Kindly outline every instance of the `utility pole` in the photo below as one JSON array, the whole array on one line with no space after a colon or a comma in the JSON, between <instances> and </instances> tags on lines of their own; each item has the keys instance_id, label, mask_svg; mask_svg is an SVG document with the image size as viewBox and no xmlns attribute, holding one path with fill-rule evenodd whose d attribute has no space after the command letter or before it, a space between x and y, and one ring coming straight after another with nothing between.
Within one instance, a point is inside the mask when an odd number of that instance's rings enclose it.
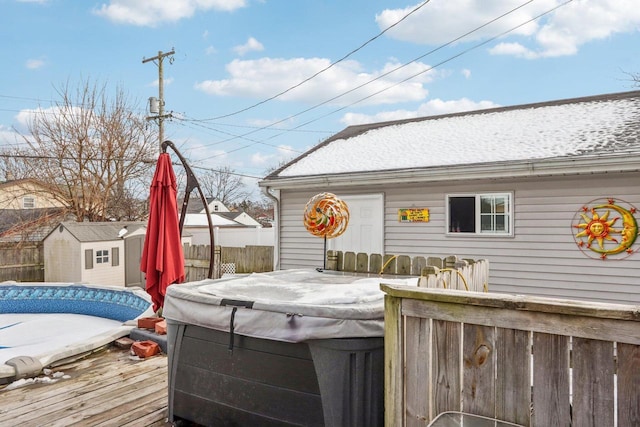
<instances>
[{"instance_id":1,"label":"utility pole","mask_svg":"<svg viewBox=\"0 0 640 427\"><path fill-rule=\"evenodd\" d=\"M161 145L164 140L164 118L171 118L171 113L164 115L164 106L163 73L163 59L166 57L170 57L169 60L171 64L174 58L170 56L176 54L174 48L169 52L164 53L160 50L157 56L150 58L143 58L142 63L146 63L152 61L155 63L156 59L157 61L159 76L159 92L157 106L157 112L153 104L153 98L150 98L150 112L158 115L147 117L147 120L157 119L159 127L159 143L160 151L162 151Z\"/></svg>"}]
</instances>

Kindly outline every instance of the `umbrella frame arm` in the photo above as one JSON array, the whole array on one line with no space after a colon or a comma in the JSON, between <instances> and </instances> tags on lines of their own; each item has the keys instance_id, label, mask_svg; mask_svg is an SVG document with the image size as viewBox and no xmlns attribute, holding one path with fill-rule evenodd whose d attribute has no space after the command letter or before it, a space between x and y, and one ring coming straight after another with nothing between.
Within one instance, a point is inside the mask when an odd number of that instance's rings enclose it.
<instances>
[{"instance_id":1,"label":"umbrella frame arm","mask_svg":"<svg viewBox=\"0 0 640 427\"><path fill-rule=\"evenodd\" d=\"M166 153L167 146L171 148L180 160L187 174L187 180L185 194L182 205L179 225L180 237L182 234L188 204L191 192L196 188L204 206L207 217L209 229L210 244L211 252L208 278L214 278L213 275L215 254L214 237L214 230L211 215L207 201L196 177L193 171L188 164L186 160L181 154L173 142L169 140L165 140L161 145L162 152Z\"/></svg>"}]
</instances>

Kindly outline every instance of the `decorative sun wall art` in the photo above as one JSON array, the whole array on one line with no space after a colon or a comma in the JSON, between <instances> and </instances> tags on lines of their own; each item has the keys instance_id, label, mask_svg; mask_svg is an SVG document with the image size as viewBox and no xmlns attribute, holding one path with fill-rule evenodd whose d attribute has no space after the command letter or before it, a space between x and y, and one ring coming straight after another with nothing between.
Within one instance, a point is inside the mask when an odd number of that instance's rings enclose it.
<instances>
[{"instance_id":1,"label":"decorative sun wall art","mask_svg":"<svg viewBox=\"0 0 640 427\"><path fill-rule=\"evenodd\" d=\"M596 199L584 206L574 217L573 226L577 231L574 236L577 245L585 255L594 258L607 259L611 258L622 259L638 251L637 245L634 247L638 237L638 224L635 216L638 212L637 208L630 204L619 200L609 199Z\"/></svg>"}]
</instances>

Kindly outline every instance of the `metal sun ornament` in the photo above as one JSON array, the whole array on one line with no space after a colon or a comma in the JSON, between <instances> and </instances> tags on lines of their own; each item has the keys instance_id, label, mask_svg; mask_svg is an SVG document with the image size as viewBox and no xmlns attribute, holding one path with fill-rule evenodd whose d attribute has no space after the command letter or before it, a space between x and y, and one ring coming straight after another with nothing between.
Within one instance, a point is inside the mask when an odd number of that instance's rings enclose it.
<instances>
[{"instance_id":1,"label":"metal sun ornament","mask_svg":"<svg viewBox=\"0 0 640 427\"><path fill-rule=\"evenodd\" d=\"M579 231L575 233L574 238L579 248L588 256L603 259L609 259L615 256L620 259L639 251L633 247L640 234L638 230L638 223L634 216L639 210L627 202L610 199L597 199L584 206L575 216L573 227Z\"/></svg>"},{"instance_id":2,"label":"metal sun ornament","mask_svg":"<svg viewBox=\"0 0 640 427\"><path fill-rule=\"evenodd\" d=\"M349 211L346 203L331 193L324 192L314 196L307 202L304 212L304 224L307 230L315 236L329 239L337 237L344 233L347 227L349 220Z\"/></svg>"}]
</instances>

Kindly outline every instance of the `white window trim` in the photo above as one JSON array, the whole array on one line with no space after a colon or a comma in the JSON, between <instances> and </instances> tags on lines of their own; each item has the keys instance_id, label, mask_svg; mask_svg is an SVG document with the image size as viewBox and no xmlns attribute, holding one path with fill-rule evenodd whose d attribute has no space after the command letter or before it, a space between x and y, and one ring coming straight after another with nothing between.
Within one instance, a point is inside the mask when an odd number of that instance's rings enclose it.
<instances>
[{"instance_id":1,"label":"white window trim","mask_svg":"<svg viewBox=\"0 0 640 427\"><path fill-rule=\"evenodd\" d=\"M513 191L491 191L487 192L461 193L451 193L445 195L445 210L446 214L445 221L445 234L448 236L463 237L479 237L483 238L490 237L514 237L515 196ZM480 232L481 225L480 202L481 196L509 196L508 225L508 232ZM449 203L450 197L475 197L475 216L476 232L451 232L449 225L450 216Z\"/></svg>"},{"instance_id":2,"label":"white window trim","mask_svg":"<svg viewBox=\"0 0 640 427\"><path fill-rule=\"evenodd\" d=\"M100 264L104 265L108 264L111 265L110 255L110 251L107 249L99 249L101 250L96 250L95 263L96 265Z\"/></svg>"},{"instance_id":3,"label":"white window trim","mask_svg":"<svg viewBox=\"0 0 640 427\"><path fill-rule=\"evenodd\" d=\"M25 209L35 209L36 207L36 198L33 196L23 196L22 201L22 208ZM31 206L27 207L27 200L30 202Z\"/></svg>"}]
</instances>

